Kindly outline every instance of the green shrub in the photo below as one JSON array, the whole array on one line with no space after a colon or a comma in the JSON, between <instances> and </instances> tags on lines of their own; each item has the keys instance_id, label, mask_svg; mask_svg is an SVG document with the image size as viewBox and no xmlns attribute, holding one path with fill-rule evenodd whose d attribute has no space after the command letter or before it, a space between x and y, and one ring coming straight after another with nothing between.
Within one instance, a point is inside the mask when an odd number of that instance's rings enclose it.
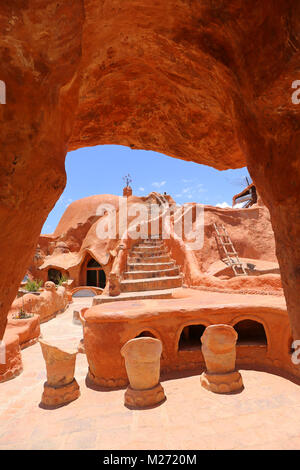
<instances>
[{"instance_id":1,"label":"green shrub","mask_svg":"<svg viewBox=\"0 0 300 470\"><path fill-rule=\"evenodd\" d=\"M58 286L59 285L61 286L63 283L68 281L68 278L64 275L62 275L59 280L58 282Z\"/></svg>"},{"instance_id":2,"label":"green shrub","mask_svg":"<svg viewBox=\"0 0 300 470\"><path fill-rule=\"evenodd\" d=\"M29 292L37 292L39 290L43 283L43 281L39 280L31 280L29 279L25 285L24 288Z\"/></svg>"}]
</instances>

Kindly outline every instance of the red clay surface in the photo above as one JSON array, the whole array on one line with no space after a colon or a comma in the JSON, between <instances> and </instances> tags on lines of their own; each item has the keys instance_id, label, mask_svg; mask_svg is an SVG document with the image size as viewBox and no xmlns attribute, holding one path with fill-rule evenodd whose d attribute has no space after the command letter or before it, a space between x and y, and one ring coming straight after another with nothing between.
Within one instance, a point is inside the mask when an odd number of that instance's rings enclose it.
<instances>
[{"instance_id":1,"label":"red clay surface","mask_svg":"<svg viewBox=\"0 0 300 470\"><path fill-rule=\"evenodd\" d=\"M156 408L145 410L129 410L123 406L124 390L106 392L93 390L86 387L85 382L87 363L85 355L78 354L75 375L81 389L80 398L66 406L53 410L46 410L39 407L44 382L46 378L44 362L39 343L22 351L24 372L14 380L1 384L0 389L0 449L185 449L298 449L300 445L300 389L296 384L280 377L262 372L250 371L241 371L245 388L240 394L230 395L219 395L208 392L200 386L199 375L162 381L167 398L166 402ZM67 343L78 342L82 336L82 327L72 323L72 312L89 304L92 299L77 299L66 312L41 326L44 339L49 340L58 339ZM212 301L216 294L204 292L203 302ZM249 296L249 302L254 300L254 296ZM246 295L241 297L247 302Z\"/></svg>"}]
</instances>

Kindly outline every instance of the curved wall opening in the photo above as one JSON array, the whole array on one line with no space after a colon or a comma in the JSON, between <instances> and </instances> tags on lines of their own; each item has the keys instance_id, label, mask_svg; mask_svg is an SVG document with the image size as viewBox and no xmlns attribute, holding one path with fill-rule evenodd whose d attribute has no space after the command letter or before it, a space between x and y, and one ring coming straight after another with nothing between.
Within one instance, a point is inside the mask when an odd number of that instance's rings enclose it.
<instances>
[{"instance_id":1,"label":"curved wall opening","mask_svg":"<svg viewBox=\"0 0 300 470\"><path fill-rule=\"evenodd\" d=\"M135 338L147 337L151 337L157 339L157 338L154 334L149 331L145 330L146 331L143 331L136 336Z\"/></svg>"},{"instance_id":2,"label":"curved wall opening","mask_svg":"<svg viewBox=\"0 0 300 470\"><path fill-rule=\"evenodd\" d=\"M48 270L48 281L51 281L55 283L55 284L59 284L60 281L62 277L62 272L56 269L52 269L52 268Z\"/></svg>"},{"instance_id":3,"label":"curved wall opening","mask_svg":"<svg viewBox=\"0 0 300 470\"><path fill-rule=\"evenodd\" d=\"M238 334L237 345L267 345L267 339L264 327L262 323L253 320L248 319L237 322L234 326L234 328Z\"/></svg>"},{"instance_id":4,"label":"curved wall opening","mask_svg":"<svg viewBox=\"0 0 300 470\"><path fill-rule=\"evenodd\" d=\"M97 261L92 258L91 258L89 262L87 263L86 272L86 284L87 286L91 286L98 287L104 289L106 284L106 276L104 271L102 267Z\"/></svg>"},{"instance_id":5,"label":"curved wall opening","mask_svg":"<svg viewBox=\"0 0 300 470\"><path fill-rule=\"evenodd\" d=\"M178 351L197 350L201 350L201 338L207 326L200 324L196 325L188 325L184 327L181 333L178 346Z\"/></svg>"}]
</instances>

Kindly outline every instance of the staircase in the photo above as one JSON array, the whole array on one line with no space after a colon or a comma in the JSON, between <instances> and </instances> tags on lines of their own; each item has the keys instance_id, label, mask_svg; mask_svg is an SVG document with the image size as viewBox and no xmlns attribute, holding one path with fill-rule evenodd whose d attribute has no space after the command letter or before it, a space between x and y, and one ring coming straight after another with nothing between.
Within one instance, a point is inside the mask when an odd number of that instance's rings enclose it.
<instances>
[{"instance_id":1,"label":"staircase","mask_svg":"<svg viewBox=\"0 0 300 470\"><path fill-rule=\"evenodd\" d=\"M239 276L248 275L242 263L239 259L238 255L236 251L229 235L223 223L219 228L215 222L214 226L218 241L221 245L223 249L225 256L222 260L224 263L231 267L233 271L235 276Z\"/></svg>"},{"instance_id":2,"label":"staircase","mask_svg":"<svg viewBox=\"0 0 300 470\"><path fill-rule=\"evenodd\" d=\"M123 273L123 277L121 281L121 294L115 297L104 295L94 297L93 305L101 303L122 300L153 299L171 298L174 289L182 286L182 278L179 267L175 264L161 239L158 238L154 239L148 239L139 241L131 250L127 259L127 270Z\"/></svg>"}]
</instances>

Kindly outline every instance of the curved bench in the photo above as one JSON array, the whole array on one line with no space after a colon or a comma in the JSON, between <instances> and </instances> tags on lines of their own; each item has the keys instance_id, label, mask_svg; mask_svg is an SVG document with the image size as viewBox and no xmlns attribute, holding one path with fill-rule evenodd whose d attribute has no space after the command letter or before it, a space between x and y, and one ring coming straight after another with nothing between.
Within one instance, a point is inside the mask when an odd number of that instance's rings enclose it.
<instances>
[{"instance_id":1,"label":"curved bench","mask_svg":"<svg viewBox=\"0 0 300 470\"><path fill-rule=\"evenodd\" d=\"M226 300L220 296L213 301L199 302L199 298L191 298L160 300L159 305L156 301L147 300L116 302L94 306L81 313L84 320L84 342L89 368L88 379L96 385L112 388L123 386L127 384L127 377L124 363L120 350L126 342L137 337L142 331L148 331L155 337L161 340L163 345L163 352L161 360L161 373L177 372L198 369L204 365L199 333L199 346L186 349L180 349L180 339L183 328L201 324L205 327L215 324L227 324L234 327L240 322L249 320L262 325L265 333L265 339L237 344L237 368L263 370L285 376L286 374L300 380L300 368L291 362L290 344L291 332L285 304L283 299L278 299L275 304L273 299L260 297L255 299L238 299L234 302L229 295Z\"/></svg>"}]
</instances>

